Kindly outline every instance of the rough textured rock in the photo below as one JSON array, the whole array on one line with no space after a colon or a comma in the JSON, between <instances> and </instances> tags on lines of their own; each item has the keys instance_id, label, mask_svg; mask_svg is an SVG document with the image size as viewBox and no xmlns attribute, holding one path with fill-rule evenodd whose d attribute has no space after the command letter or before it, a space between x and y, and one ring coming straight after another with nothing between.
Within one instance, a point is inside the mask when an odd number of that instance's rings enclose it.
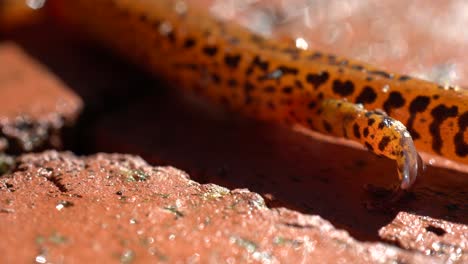
<instances>
[{"instance_id":1,"label":"rough textured rock","mask_svg":"<svg viewBox=\"0 0 468 264\"><path fill-rule=\"evenodd\" d=\"M212 116L165 95L139 100L146 95L141 88L157 90L147 77L102 51L83 45L47 21L13 32L8 35L63 80L93 108L86 117L85 129L97 124L97 130L90 130L80 146L92 150L140 153L153 164L171 164L189 171L192 178L203 183L213 182L233 189L246 188L261 194L270 208L284 206L305 214L319 215L360 240L379 240L378 231L393 220L399 211L405 211L467 225L467 174L430 166L415 190L384 212L369 211L363 205L370 193L363 188L367 183L382 186L395 182L394 164L363 151L339 146L292 132L288 129ZM167 260L171 263L178 249L182 253L181 262L194 262L215 246L239 259L268 261L268 253L277 260L303 260L298 257L326 262L330 252L335 255L331 262L338 262L345 252L344 261L357 262L354 252L363 250L362 261L367 261L369 251L377 260L382 252L393 254L411 262L449 261L452 256L438 252L430 258L420 255L433 253L428 246L417 247L417 234L406 237L402 227L398 236L405 244L381 234L382 238L410 250L400 250L382 244L356 243L343 232L331 229L330 233L320 231L332 227L317 217L306 216L283 209L251 209L246 204L261 200L255 195L234 191L203 203L204 207L186 210L192 202L177 203L178 196L196 201L200 197L185 195L196 193L226 193L224 188L193 183L185 193L182 189L188 184L178 170L159 167L157 174L176 180L163 183L159 181L131 182L141 176L117 176L107 170L100 172L99 167L114 161L114 167L125 167L130 163L149 168L137 159L126 156L106 156L82 158L61 154L65 158L62 167L83 168L73 177L73 170L60 176L46 171L59 161L46 161L38 155L19 158L21 164L31 162L37 165L17 167L14 174L0 180L0 231L7 239L0 241L0 256L11 257L22 256L25 262L48 260L52 262L72 262L70 258L95 261L95 257L116 262ZM235 199L247 213L243 217L231 212L221 221L216 214L209 225L205 224L206 208L219 208L223 214L227 203ZM271 234L263 230L267 225L291 216L298 225L272 227ZM454 236L442 235L443 243L460 245L455 239L463 229L453 229ZM7 171L16 162L7 156L1 156L0 170ZM173 197L153 189L174 190L172 183L182 186ZM200 238L189 241L192 229L202 223ZM234 223L240 232L231 237L224 228ZM427 236L427 230L419 229L421 237ZM329 239L332 234L344 235L337 238ZM338 249L333 241L343 242ZM196 224L187 218L196 216ZM362 41L360 33L355 42ZM31 167L23 173L20 168ZM180 237L189 233L186 240Z\"/></svg>"},{"instance_id":2,"label":"rough textured rock","mask_svg":"<svg viewBox=\"0 0 468 264\"><path fill-rule=\"evenodd\" d=\"M285 209L268 209L259 195L242 189L230 190L211 184L202 185L190 180L187 174L170 167L150 167L140 158L124 155L100 155L79 158L70 154L51 151L40 154L29 154L19 157L13 173L0 178L1 213L0 222L0 256L4 263L51 262L82 263L98 260L102 262L119 261L123 263L147 263L153 261L176 263L221 263L253 262L270 263L287 262L291 263L308 262L319 259L324 263L439 263L447 259L406 252L392 246L379 243L360 243L351 238L346 232L335 229L330 223L317 216L304 215Z\"/></svg>"},{"instance_id":3,"label":"rough textured rock","mask_svg":"<svg viewBox=\"0 0 468 264\"><path fill-rule=\"evenodd\" d=\"M423 216L407 213L399 213L395 219L388 225L382 228L379 233L382 238L388 241L391 241L406 249L415 250L426 253L428 255L449 257L450 263L468 263L468 226L432 218L427 216Z\"/></svg>"},{"instance_id":4,"label":"rough textured rock","mask_svg":"<svg viewBox=\"0 0 468 264\"><path fill-rule=\"evenodd\" d=\"M108 113L124 107L136 99L143 97L148 97L148 94L157 93L156 82L140 71L133 67L110 55L108 51L97 48L93 45L78 40L81 34L61 30L53 22L45 20L40 23L23 27L9 32L4 37L18 45L32 57L44 65L57 76L85 102L83 111L74 129L80 135L85 134L87 128L91 126L97 118ZM69 148L79 152L89 152L88 144L76 142Z\"/></svg>"},{"instance_id":5,"label":"rough textured rock","mask_svg":"<svg viewBox=\"0 0 468 264\"><path fill-rule=\"evenodd\" d=\"M61 133L64 127L71 126L75 121L82 107L81 99L72 92L59 80L38 63L29 57L18 47L11 43L1 43L0 48L0 91L1 102L0 107L0 152L17 153L44 149L49 147L60 148L62 144Z\"/></svg>"},{"instance_id":6,"label":"rough textured rock","mask_svg":"<svg viewBox=\"0 0 468 264\"><path fill-rule=\"evenodd\" d=\"M381 211L368 210L364 204L376 200L381 193L371 191L365 186L372 185L387 188L397 182L394 162L377 157L364 150L346 147L338 144L336 139L325 141L321 138L304 135L285 127L280 127L231 118L227 115L213 115L213 111L207 111L175 96L168 94L157 98L149 98L106 117L99 121L93 135L95 148L102 151L138 154L152 164L168 164L188 171L194 180L205 183L213 183L232 188L245 188L263 195L270 206L285 206L303 213L319 215L361 240L379 240L378 230L392 221L400 211L417 213L468 225L467 211L468 174L464 172L428 166L424 175L418 179L417 185L398 202L390 205ZM383 195L390 189L381 189Z\"/></svg>"}]
</instances>

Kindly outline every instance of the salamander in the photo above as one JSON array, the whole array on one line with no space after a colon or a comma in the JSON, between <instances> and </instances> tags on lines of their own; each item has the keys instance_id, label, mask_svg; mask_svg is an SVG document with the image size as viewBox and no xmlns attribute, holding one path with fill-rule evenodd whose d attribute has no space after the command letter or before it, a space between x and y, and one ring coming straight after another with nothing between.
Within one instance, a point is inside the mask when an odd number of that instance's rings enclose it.
<instances>
[{"instance_id":1,"label":"salamander","mask_svg":"<svg viewBox=\"0 0 468 264\"><path fill-rule=\"evenodd\" d=\"M167 78L176 86L189 90L235 110L255 118L293 125L300 125L309 129L358 142L374 153L396 161L401 190L406 189L413 184L422 166L416 149L440 155L459 162L468 163L468 92L460 88L443 86L404 75L387 72L360 62L318 51L301 49L291 44L260 36L234 23L218 20L206 12L182 0L76 0L72 1L48 0L49 10L61 22L79 29L150 72Z\"/></svg>"}]
</instances>

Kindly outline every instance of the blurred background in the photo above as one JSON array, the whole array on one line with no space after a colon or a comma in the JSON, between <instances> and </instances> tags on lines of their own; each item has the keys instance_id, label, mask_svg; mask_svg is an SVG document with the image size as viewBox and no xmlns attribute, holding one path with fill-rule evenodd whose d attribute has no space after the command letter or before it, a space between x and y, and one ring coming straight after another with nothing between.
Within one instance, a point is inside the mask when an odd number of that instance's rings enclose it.
<instances>
[{"instance_id":1,"label":"blurred background","mask_svg":"<svg viewBox=\"0 0 468 264\"><path fill-rule=\"evenodd\" d=\"M233 0L190 0L197 3L206 2L213 14L224 19L235 20L247 27L263 35L292 40L311 49L318 49L368 62L390 71L403 73L444 84L466 86L468 81L467 76L468 70L466 50L468 46L468 2L463 0L432 1L420 0L397 1L393 0Z\"/></svg>"}]
</instances>

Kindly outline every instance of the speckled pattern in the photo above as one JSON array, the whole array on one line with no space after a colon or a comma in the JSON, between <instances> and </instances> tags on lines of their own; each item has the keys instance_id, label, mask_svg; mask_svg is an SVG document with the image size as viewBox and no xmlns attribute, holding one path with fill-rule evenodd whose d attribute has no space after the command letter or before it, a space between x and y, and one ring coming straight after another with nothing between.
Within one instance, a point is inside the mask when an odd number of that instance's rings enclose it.
<instances>
[{"instance_id":1,"label":"speckled pattern","mask_svg":"<svg viewBox=\"0 0 468 264\"><path fill-rule=\"evenodd\" d=\"M347 59L314 51L304 51L288 44L262 38L232 24L218 21L182 1L143 1L107 0L98 2L82 0L72 2L50 1L55 14L69 23L77 25L105 43L147 69L173 80L174 84L188 89L211 99L260 119L272 120L299 125L322 132L355 140L366 146L375 153L397 160L403 188L407 188L415 179L418 168L418 159L408 132L412 135L415 145L420 149L466 163L468 159L467 136L466 129L468 125L468 106L465 99L468 92L454 87L444 87L403 75L393 74ZM366 109L348 107L353 111L343 111L340 107L345 101L362 104ZM387 117L374 109L383 109L391 118ZM333 115L332 121L326 119ZM329 99L337 103L328 103Z\"/></svg>"},{"instance_id":2,"label":"speckled pattern","mask_svg":"<svg viewBox=\"0 0 468 264\"><path fill-rule=\"evenodd\" d=\"M466 253L468 249L468 226L439 219L435 219L428 216L422 216L404 212L400 212L390 224L384 227L379 231L379 235L384 239L388 241L392 241L402 247L407 249L416 250L432 256L438 256L442 255L449 256L451 263L468 263L468 257Z\"/></svg>"},{"instance_id":3,"label":"speckled pattern","mask_svg":"<svg viewBox=\"0 0 468 264\"><path fill-rule=\"evenodd\" d=\"M212 184L202 185L191 180L186 173L170 167L151 167L138 157L126 155L98 155L79 158L69 153L50 152L24 155L17 158L17 166L12 173L0 178L0 232L0 258L3 263L26 263L37 262L68 263L111 262L132 263L285 263L309 263L318 259L325 263L443 263L447 257L428 257L419 253L407 252L386 244L357 242L344 231L335 229L330 223L317 216L305 215L285 209L268 209L259 195L243 189L231 190Z\"/></svg>"}]
</instances>

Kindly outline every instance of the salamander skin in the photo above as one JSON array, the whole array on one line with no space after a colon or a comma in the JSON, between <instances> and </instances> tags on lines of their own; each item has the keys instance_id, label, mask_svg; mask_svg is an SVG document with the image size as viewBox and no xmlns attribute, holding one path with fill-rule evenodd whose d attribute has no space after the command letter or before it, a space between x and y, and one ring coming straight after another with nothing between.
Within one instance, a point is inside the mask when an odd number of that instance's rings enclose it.
<instances>
[{"instance_id":1,"label":"salamander skin","mask_svg":"<svg viewBox=\"0 0 468 264\"><path fill-rule=\"evenodd\" d=\"M468 163L468 92L451 87L446 87L406 76L386 72L355 61L315 51L299 49L292 45L259 36L230 22L222 22L182 1L168 0L49 0L50 11L63 22L75 26L151 72L172 80L176 86L187 89L256 118L304 126L317 131L354 140L362 144L375 153L396 160L402 189L409 188L416 178L420 166L413 142L419 150L437 154L453 160Z\"/></svg>"}]
</instances>

